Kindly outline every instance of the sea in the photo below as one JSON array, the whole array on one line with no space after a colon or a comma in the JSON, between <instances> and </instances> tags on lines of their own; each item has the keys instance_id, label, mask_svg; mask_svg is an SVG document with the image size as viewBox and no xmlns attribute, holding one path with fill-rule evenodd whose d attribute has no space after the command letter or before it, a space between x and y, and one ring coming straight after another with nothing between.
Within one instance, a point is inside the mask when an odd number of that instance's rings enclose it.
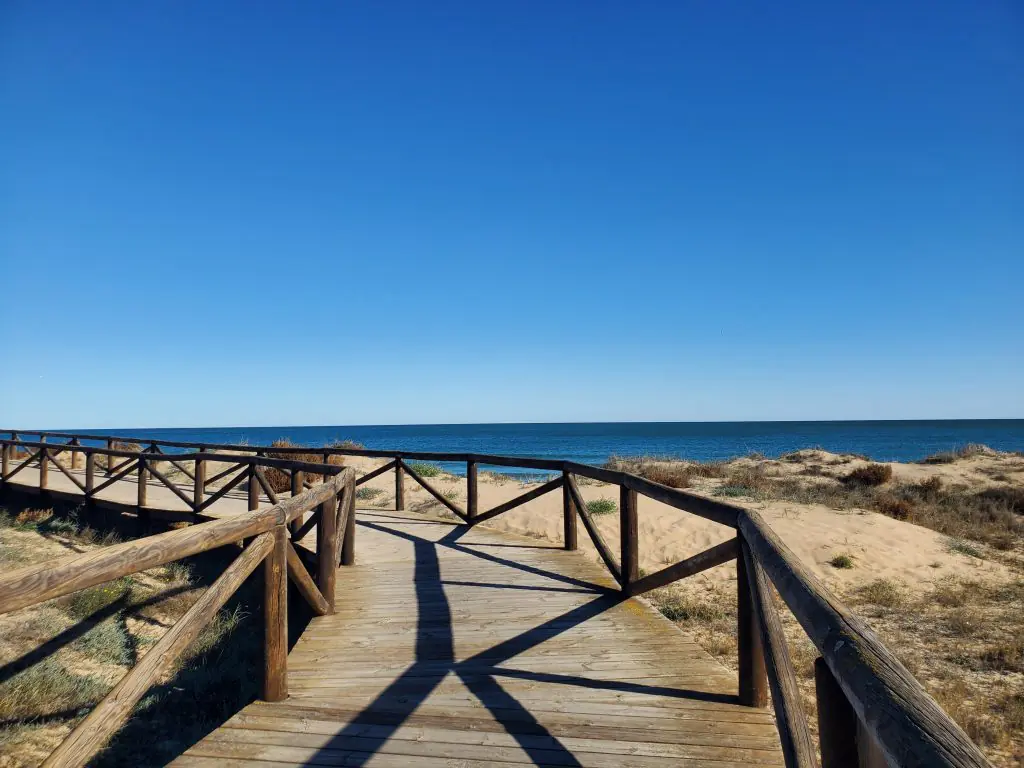
<instances>
[{"instance_id":1,"label":"sea","mask_svg":"<svg viewBox=\"0 0 1024 768\"><path fill-rule=\"evenodd\" d=\"M1024 419L987 420L716 422L642 422L392 425L112 429L108 430L67 429L61 431L117 435L177 441L266 445L281 437L301 445L318 445L349 439L372 449L476 453L561 459L599 465L613 456L651 455L713 461L757 452L771 458L801 448L818 447L834 452L862 454L879 461L910 461L975 442L1003 451L1024 451Z\"/></svg>"}]
</instances>

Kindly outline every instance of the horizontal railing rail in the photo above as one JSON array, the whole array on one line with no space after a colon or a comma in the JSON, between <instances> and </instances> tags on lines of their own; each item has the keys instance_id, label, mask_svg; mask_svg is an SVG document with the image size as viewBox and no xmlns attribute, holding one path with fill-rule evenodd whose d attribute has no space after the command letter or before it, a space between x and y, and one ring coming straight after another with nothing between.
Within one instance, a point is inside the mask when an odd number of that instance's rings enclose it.
<instances>
[{"instance_id":1,"label":"horizontal railing rail","mask_svg":"<svg viewBox=\"0 0 1024 768\"><path fill-rule=\"evenodd\" d=\"M317 616L333 612L335 603L335 574L338 563L351 565L354 557L355 473L351 468L314 466L321 472L334 472L324 482L266 509L259 509L25 567L0 576L0 615L231 544L245 544L242 550L204 593L49 755L43 766L84 766L123 724L147 689L171 672L178 657L261 563L264 570L264 671L262 697L269 702L287 698L287 582L289 577ZM290 525L312 510L318 529L316 553L317 576L314 581L290 539Z\"/></svg>"},{"instance_id":2,"label":"horizontal railing rail","mask_svg":"<svg viewBox=\"0 0 1024 768\"><path fill-rule=\"evenodd\" d=\"M825 768L844 766L988 766L988 761L959 726L934 701L898 659L807 570L754 511L647 480L630 473L563 460L486 454L364 449L344 446L288 447L200 443L134 437L17 430L5 441L3 478L7 480L11 445L27 453L24 463L53 461L49 450L99 451L82 445L81 441L135 442L148 447L142 452L117 452L109 446L106 453L140 461L144 473L147 460L195 462L195 486L205 492L204 462L232 460L243 470L233 483L249 478L250 497L270 490L255 467L276 467L290 472L292 495L311 485L304 473L324 472L332 455L386 459L386 463L352 481L352 488L393 471L396 510L405 508L404 477L408 475L467 526L485 522L551 492L562 490L564 548L578 549L577 520L581 523L623 596L636 596L735 559L737 571L739 700L748 706L765 707L771 697L787 766L813 766L819 760L799 699L795 677L770 585L775 588L821 655L815 662L820 755ZM735 536L656 572L640 576L637 508L639 495L733 529ZM478 509L477 474L480 465L532 469L557 476L489 510ZM576 476L619 487L619 542L607 543L584 503ZM466 464L467 507L461 508L407 462L411 460ZM276 456L315 453L324 457L322 466L263 456L270 451ZM308 534L314 522L290 522L292 542ZM159 447L198 449L196 454L159 454ZM200 512L211 502L196 491L194 510ZM289 561L301 562L300 550L288 550ZM37 443L20 440L19 435L39 435ZM310 583L295 583L305 596ZM46 439L65 439L70 442L57 446ZM205 452L231 450L230 455Z\"/></svg>"}]
</instances>

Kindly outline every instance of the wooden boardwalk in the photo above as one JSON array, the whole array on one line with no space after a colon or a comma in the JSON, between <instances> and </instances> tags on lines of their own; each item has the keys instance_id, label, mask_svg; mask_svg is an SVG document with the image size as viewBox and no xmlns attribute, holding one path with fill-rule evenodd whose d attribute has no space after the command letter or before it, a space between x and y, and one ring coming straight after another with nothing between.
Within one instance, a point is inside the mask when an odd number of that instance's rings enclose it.
<instances>
[{"instance_id":1,"label":"wooden boardwalk","mask_svg":"<svg viewBox=\"0 0 1024 768\"><path fill-rule=\"evenodd\" d=\"M736 705L736 678L644 602L607 593L594 585L614 587L604 571L577 552L480 527L467 528L405 512L359 510L357 518L357 565L337 571L337 613L313 619L288 656L289 697L285 702L251 704L180 757L174 766L267 765L480 766L503 763L563 766L781 765L778 733L770 712Z\"/></svg>"}]
</instances>

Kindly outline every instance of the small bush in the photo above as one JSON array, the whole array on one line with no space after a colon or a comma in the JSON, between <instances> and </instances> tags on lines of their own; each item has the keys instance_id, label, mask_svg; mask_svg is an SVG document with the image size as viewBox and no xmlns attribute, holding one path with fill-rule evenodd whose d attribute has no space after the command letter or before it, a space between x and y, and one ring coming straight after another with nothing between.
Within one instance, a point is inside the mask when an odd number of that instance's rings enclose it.
<instances>
[{"instance_id":1,"label":"small bush","mask_svg":"<svg viewBox=\"0 0 1024 768\"><path fill-rule=\"evenodd\" d=\"M610 499L605 498L601 498L586 502L587 510L591 516L597 516L609 514L616 512L618 508L616 502Z\"/></svg>"},{"instance_id":2,"label":"small bush","mask_svg":"<svg viewBox=\"0 0 1024 768\"><path fill-rule=\"evenodd\" d=\"M732 498L738 497L753 496L756 492L747 486L737 485L723 485L714 490L713 495Z\"/></svg>"},{"instance_id":3,"label":"small bush","mask_svg":"<svg viewBox=\"0 0 1024 768\"><path fill-rule=\"evenodd\" d=\"M411 462L408 466L419 475L425 478L431 478L440 476L443 472L443 471L438 465L424 462Z\"/></svg>"},{"instance_id":4,"label":"small bush","mask_svg":"<svg viewBox=\"0 0 1024 768\"><path fill-rule=\"evenodd\" d=\"M921 459L918 463L927 464L941 464L952 463L959 459L964 459L986 454L993 453L992 449L982 444L977 444L971 443L959 447L953 450L936 453Z\"/></svg>"},{"instance_id":5,"label":"small bush","mask_svg":"<svg viewBox=\"0 0 1024 768\"><path fill-rule=\"evenodd\" d=\"M356 500L371 501L386 492L384 490L379 488L366 486L357 487L355 495Z\"/></svg>"},{"instance_id":6,"label":"small bush","mask_svg":"<svg viewBox=\"0 0 1024 768\"><path fill-rule=\"evenodd\" d=\"M978 657L983 669L1006 672L1015 672L1020 673L1024 672L1024 638L1017 638L1006 642L985 648Z\"/></svg>"},{"instance_id":7,"label":"small bush","mask_svg":"<svg viewBox=\"0 0 1024 768\"><path fill-rule=\"evenodd\" d=\"M978 559L984 559L983 553L975 546L966 541L959 539L950 539L947 543L948 550L952 553L960 554Z\"/></svg>"},{"instance_id":8,"label":"small bush","mask_svg":"<svg viewBox=\"0 0 1024 768\"><path fill-rule=\"evenodd\" d=\"M903 601L903 593L895 582L885 579L878 579L863 586L856 591L856 595L865 602L883 607L892 608L900 605Z\"/></svg>"},{"instance_id":9,"label":"small bush","mask_svg":"<svg viewBox=\"0 0 1024 768\"><path fill-rule=\"evenodd\" d=\"M914 506L912 502L907 499L891 495L885 495L878 498L875 505L877 510L881 513L897 520L905 521L910 519L914 511Z\"/></svg>"},{"instance_id":10,"label":"small bush","mask_svg":"<svg viewBox=\"0 0 1024 768\"><path fill-rule=\"evenodd\" d=\"M844 482L850 485L873 486L879 486L888 482L892 479L893 471L891 465L881 464L868 464L853 470L843 478Z\"/></svg>"},{"instance_id":11,"label":"small bush","mask_svg":"<svg viewBox=\"0 0 1024 768\"><path fill-rule=\"evenodd\" d=\"M1018 515L1024 515L1024 487L992 487L981 491L975 495L976 499L982 503L988 502L997 507L1002 506Z\"/></svg>"},{"instance_id":12,"label":"small bush","mask_svg":"<svg viewBox=\"0 0 1024 768\"><path fill-rule=\"evenodd\" d=\"M838 569L852 569L854 566L854 559L852 555L844 553L840 554L837 554L828 561L831 566Z\"/></svg>"},{"instance_id":13,"label":"small bush","mask_svg":"<svg viewBox=\"0 0 1024 768\"><path fill-rule=\"evenodd\" d=\"M275 493L281 493L291 490L291 472L273 467L264 467L264 476ZM323 452L289 452L268 450L267 457L277 458L316 464L324 464ZM301 447L284 438L272 442L270 448L294 448ZM344 466L344 456L332 453L328 458L328 464L334 466ZM306 472L305 480L315 483L322 481L322 475L310 472ZM339 443L328 447L341 447Z\"/></svg>"},{"instance_id":14,"label":"small bush","mask_svg":"<svg viewBox=\"0 0 1024 768\"><path fill-rule=\"evenodd\" d=\"M704 623L709 623L721 620L727 616L721 605L706 600L702 600L688 595L674 595L659 603L658 610L671 621L694 621Z\"/></svg>"}]
</instances>

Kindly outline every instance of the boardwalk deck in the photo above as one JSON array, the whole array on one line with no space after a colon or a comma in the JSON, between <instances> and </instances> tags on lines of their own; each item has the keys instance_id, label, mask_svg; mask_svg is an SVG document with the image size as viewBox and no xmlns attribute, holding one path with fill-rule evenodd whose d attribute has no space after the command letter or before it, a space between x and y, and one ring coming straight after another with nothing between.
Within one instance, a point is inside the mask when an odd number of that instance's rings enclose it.
<instances>
[{"instance_id":1,"label":"boardwalk deck","mask_svg":"<svg viewBox=\"0 0 1024 768\"><path fill-rule=\"evenodd\" d=\"M338 570L336 615L314 618L288 656L290 698L281 703L252 703L181 756L174 766L265 765L482 766L500 762L563 766L781 765L778 735L770 713L737 705L735 677L645 603L608 594L600 586L613 586L603 571L578 553L481 527L469 529L411 513L359 510L357 567Z\"/></svg>"}]
</instances>

